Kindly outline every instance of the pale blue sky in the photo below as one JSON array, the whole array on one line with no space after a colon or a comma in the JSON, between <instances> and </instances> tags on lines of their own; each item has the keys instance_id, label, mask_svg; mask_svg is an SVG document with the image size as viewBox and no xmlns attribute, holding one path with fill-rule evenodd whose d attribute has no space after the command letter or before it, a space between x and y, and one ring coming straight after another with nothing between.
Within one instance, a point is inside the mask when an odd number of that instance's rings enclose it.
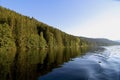
<instances>
[{"instance_id":1,"label":"pale blue sky","mask_svg":"<svg viewBox=\"0 0 120 80\"><path fill-rule=\"evenodd\" d=\"M120 39L120 29L119 31L120 25L120 1L116 0L0 0L0 5L2 6L13 10L24 15L25 15L36 18L38 20L60 29L61 30L68 33L73 35L90 37L97 38L106 38L114 40L116 40Z\"/></svg>"}]
</instances>

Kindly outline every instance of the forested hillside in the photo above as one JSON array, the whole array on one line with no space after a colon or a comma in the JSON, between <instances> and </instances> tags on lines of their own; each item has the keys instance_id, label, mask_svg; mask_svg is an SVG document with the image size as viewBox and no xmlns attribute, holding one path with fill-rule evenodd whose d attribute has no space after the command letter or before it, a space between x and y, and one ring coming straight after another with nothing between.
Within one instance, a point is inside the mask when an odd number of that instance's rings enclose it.
<instances>
[{"instance_id":1,"label":"forested hillside","mask_svg":"<svg viewBox=\"0 0 120 80\"><path fill-rule=\"evenodd\" d=\"M3 7L0 7L0 49L15 49L17 48L22 49L39 48L44 48L67 47L77 47L86 46L88 45L87 42L82 40L78 37L70 35L55 28L44 23L38 21L32 17L33 18L27 17L29 16L24 16L14 11L7 9Z\"/></svg>"},{"instance_id":2,"label":"forested hillside","mask_svg":"<svg viewBox=\"0 0 120 80\"><path fill-rule=\"evenodd\" d=\"M109 45L117 44L117 43L104 40L96 39L87 38L79 37L71 35L68 34L64 32L46 24L42 22L38 21L34 18L33 17L31 18L27 16L24 16L16 12L5 8L1 6L0 7L0 50L6 49L9 50L13 49L11 50L21 49L25 50L33 48L38 49L54 48L58 48L69 47L69 48L74 47L85 47L93 45L106 45L111 44Z\"/></svg>"}]
</instances>

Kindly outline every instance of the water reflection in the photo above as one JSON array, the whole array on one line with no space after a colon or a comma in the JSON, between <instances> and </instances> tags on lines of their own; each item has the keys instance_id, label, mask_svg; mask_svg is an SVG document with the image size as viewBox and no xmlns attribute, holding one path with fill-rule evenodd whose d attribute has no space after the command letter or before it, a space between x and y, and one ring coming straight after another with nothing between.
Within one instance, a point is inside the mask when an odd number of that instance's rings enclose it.
<instances>
[{"instance_id":1,"label":"water reflection","mask_svg":"<svg viewBox=\"0 0 120 80\"><path fill-rule=\"evenodd\" d=\"M12 75L11 71L11 67L13 66L11 66L13 62L15 56L15 52L11 53L12 52L4 51L5 52L0 51L0 80L9 80L7 79L12 80L10 79Z\"/></svg>"},{"instance_id":2,"label":"water reflection","mask_svg":"<svg viewBox=\"0 0 120 80\"><path fill-rule=\"evenodd\" d=\"M85 48L67 48L65 49L56 49L52 50L54 49L46 50L37 50L21 51L16 52L18 53L6 52L0 52L0 80L37 80L37 78L52 71L54 68L61 67L61 65L65 62L67 62L73 59L74 57L82 55L89 49Z\"/></svg>"},{"instance_id":3,"label":"water reflection","mask_svg":"<svg viewBox=\"0 0 120 80\"><path fill-rule=\"evenodd\" d=\"M57 80L55 79L60 80L120 80L120 55L119 57L120 53L120 46L112 46L110 47L105 47L105 49L99 48L94 49L96 50L91 50L85 55L81 57L77 57L72 59L72 61L70 61L62 65L62 67L56 68L52 70L53 71L49 73L38 78L38 80Z\"/></svg>"}]
</instances>

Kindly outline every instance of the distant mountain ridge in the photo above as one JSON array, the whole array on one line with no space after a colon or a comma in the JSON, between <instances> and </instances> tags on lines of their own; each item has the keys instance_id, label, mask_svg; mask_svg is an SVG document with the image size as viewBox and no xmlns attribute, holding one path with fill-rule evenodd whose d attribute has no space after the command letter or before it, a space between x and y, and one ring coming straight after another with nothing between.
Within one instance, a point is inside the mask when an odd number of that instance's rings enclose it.
<instances>
[{"instance_id":1,"label":"distant mountain ridge","mask_svg":"<svg viewBox=\"0 0 120 80\"><path fill-rule=\"evenodd\" d=\"M117 40L115 41L120 43L120 40Z\"/></svg>"},{"instance_id":2,"label":"distant mountain ridge","mask_svg":"<svg viewBox=\"0 0 120 80\"><path fill-rule=\"evenodd\" d=\"M116 45L120 45L120 43L116 41L114 41L104 38L92 38L80 37L85 40L91 44L98 46L105 46Z\"/></svg>"}]
</instances>

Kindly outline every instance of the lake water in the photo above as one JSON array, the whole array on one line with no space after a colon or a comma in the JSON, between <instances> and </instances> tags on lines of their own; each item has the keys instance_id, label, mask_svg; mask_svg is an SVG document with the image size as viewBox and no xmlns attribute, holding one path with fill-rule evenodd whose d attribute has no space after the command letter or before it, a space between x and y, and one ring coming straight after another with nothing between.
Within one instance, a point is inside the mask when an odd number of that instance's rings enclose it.
<instances>
[{"instance_id":1,"label":"lake water","mask_svg":"<svg viewBox=\"0 0 120 80\"><path fill-rule=\"evenodd\" d=\"M38 80L120 80L120 46L114 46L110 47L103 47L106 49L104 50L99 49L94 51L88 52L87 53L87 54L81 57L82 56L78 56L78 57L72 59L72 61L70 61L61 65L61 67L53 69L51 72L43 76L38 78Z\"/></svg>"},{"instance_id":2,"label":"lake water","mask_svg":"<svg viewBox=\"0 0 120 80\"><path fill-rule=\"evenodd\" d=\"M4 52L0 54L0 80L120 80L120 46L108 46L110 47L95 48L89 49L85 48L81 49L68 49L50 50L42 50L38 51L34 50L23 52L25 51L19 51L16 53Z\"/></svg>"}]
</instances>

